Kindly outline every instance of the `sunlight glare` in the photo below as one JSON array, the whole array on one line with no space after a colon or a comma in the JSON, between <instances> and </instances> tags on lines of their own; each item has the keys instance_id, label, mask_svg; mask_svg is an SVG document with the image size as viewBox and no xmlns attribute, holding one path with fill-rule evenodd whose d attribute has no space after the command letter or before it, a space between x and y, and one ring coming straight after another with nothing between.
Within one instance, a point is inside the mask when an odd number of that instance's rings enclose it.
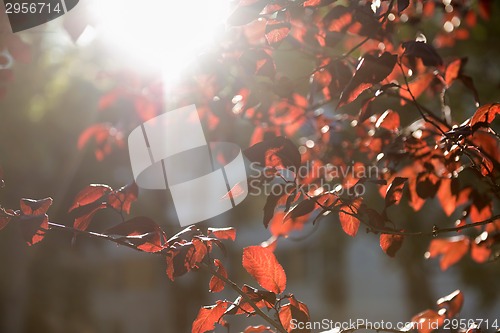
<instances>
[{"instance_id":1,"label":"sunlight glare","mask_svg":"<svg viewBox=\"0 0 500 333\"><path fill-rule=\"evenodd\" d=\"M91 8L92 14L98 23L97 28L99 34L114 52L129 63L163 69L167 75L171 78L179 75L181 70L187 66L203 48L207 46L213 39L216 33L223 25L227 17L229 8L229 0L210 1L202 0L177 1L163 0L94 0Z\"/></svg>"}]
</instances>

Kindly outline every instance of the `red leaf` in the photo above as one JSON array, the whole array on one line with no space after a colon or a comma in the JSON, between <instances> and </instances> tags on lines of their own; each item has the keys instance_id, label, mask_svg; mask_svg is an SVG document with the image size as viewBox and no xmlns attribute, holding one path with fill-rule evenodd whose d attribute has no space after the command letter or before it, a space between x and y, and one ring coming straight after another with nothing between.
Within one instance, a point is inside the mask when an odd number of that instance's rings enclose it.
<instances>
[{"instance_id":1,"label":"red leaf","mask_svg":"<svg viewBox=\"0 0 500 333\"><path fill-rule=\"evenodd\" d=\"M381 234L380 237L380 245L382 249L385 253L391 257L395 257L396 252L401 248L404 239L404 235L386 234Z\"/></svg>"},{"instance_id":2,"label":"red leaf","mask_svg":"<svg viewBox=\"0 0 500 333\"><path fill-rule=\"evenodd\" d=\"M24 199L26 198L21 199L20 204L20 208L23 215L44 215L52 204L53 203L53 199L49 197L40 200Z\"/></svg>"},{"instance_id":3,"label":"red leaf","mask_svg":"<svg viewBox=\"0 0 500 333\"><path fill-rule=\"evenodd\" d=\"M301 156L298 149L292 141L283 137L276 137L256 144L248 148L244 152L245 156L252 162L256 162L263 167L286 168L291 167L296 168L293 170L299 170L301 163Z\"/></svg>"},{"instance_id":4,"label":"red leaf","mask_svg":"<svg viewBox=\"0 0 500 333\"><path fill-rule=\"evenodd\" d=\"M284 291L286 287L286 276L282 266L278 262L274 254L270 249L257 246L251 246L244 249L242 262L243 266L252 277L264 288L277 294L278 294Z\"/></svg>"},{"instance_id":5,"label":"red leaf","mask_svg":"<svg viewBox=\"0 0 500 333\"><path fill-rule=\"evenodd\" d=\"M125 240L134 245L140 250L147 252L157 252L162 250L164 246L167 246L166 236L164 232L156 222L146 217L136 217L107 229L104 233L108 235L114 235L121 236L120 240Z\"/></svg>"},{"instance_id":6,"label":"red leaf","mask_svg":"<svg viewBox=\"0 0 500 333\"><path fill-rule=\"evenodd\" d=\"M79 213L79 214L75 219L73 225L74 228L83 231L87 229L95 213L101 209L107 208L106 207L106 205L98 202L93 203L93 204L82 207L82 209Z\"/></svg>"},{"instance_id":7,"label":"red leaf","mask_svg":"<svg viewBox=\"0 0 500 333\"><path fill-rule=\"evenodd\" d=\"M245 329L243 333L265 333L270 332L268 333L272 333L276 332L269 327L268 327L261 325L257 326L249 326Z\"/></svg>"},{"instance_id":8,"label":"red leaf","mask_svg":"<svg viewBox=\"0 0 500 333\"><path fill-rule=\"evenodd\" d=\"M396 131L399 129L400 123L400 118L398 113L390 110L386 110L379 118L375 124L376 128L384 128L390 131Z\"/></svg>"},{"instance_id":9,"label":"red leaf","mask_svg":"<svg viewBox=\"0 0 500 333\"><path fill-rule=\"evenodd\" d=\"M450 86L459 76L462 67L462 59L457 59L450 63L447 67L445 73L445 81L447 86Z\"/></svg>"},{"instance_id":10,"label":"red leaf","mask_svg":"<svg viewBox=\"0 0 500 333\"><path fill-rule=\"evenodd\" d=\"M412 81L407 85L410 87L403 86L411 91L411 95L407 90L400 89L400 96L406 99L412 100L412 95L416 99L426 90L434 78L434 73L426 73L418 76ZM400 100L401 105L406 105L406 101L403 99Z\"/></svg>"},{"instance_id":11,"label":"red leaf","mask_svg":"<svg viewBox=\"0 0 500 333\"><path fill-rule=\"evenodd\" d=\"M191 333L203 333L213 331L215 328L215 323L221 323L222 317L230 304L229 302L225 301L217 301L217 304L212 306L203 307L200 309L196 318L192 325Z\"/></svg>"},{"instance_id":12,"label":"red leaf","mask_svg":"<svg viewBox=\"0 0 500 333\"><path fill-rule=\"evenodd\" d=\"M19 221L22 234L29 246L33 245L43 240L45 234L45 230L48 229L48 217L46 213L42 215L22 215Z\"/></svg>"},{"instance_id":13,"label":"red leaf","mask_svg":"<svg viewBox=\"0 0 500 333\"><path fill-rule=\"evenodd\" d=\"M442 207L446 215L449 216L455 211L458 205L456 199L457 201L457 195L453 192L458 180L454 178L441 179L441 184L437 193L437 196Z\"/></svg>"},{"instance_id":14,"label":"red leaf","mask_svg":"<svg viewBox=\"0 0 500 333\"><path fill-rule=\"evenodd\" d=\"M398 0L397 2L398 14L402 14L400 13L405 10L409 5L410 4L410 0Z\"/></svg>"},{"instance_id":15,"label":"red leaf","mask_svg":"<svg viewBox=\"0 0 500 333\"><path fill-rule=\"evenodd\" d=\"M340 107L353 101L364 91L373 85L378 83L383 80L392 72L397 60L397 55L391 54L385 51L381 56L377 57L369 54L365 55L361 60L354 76L349 83L344 89L341 95L338 105Z\"/></svg>"},{"instance_id":16,"label":"red leaf","mask_svg":"<svg viewBox=\"0 0 500 333\"><path fill-rule=\"evenodd\" d=\"M388 207L392 205L398 205L402 197L403 191L404 186L408 179L409 178L400 177L396 177L392 182L387 189L387 190L385 198L385 206Z\"/></svg>"},{"instance_id":17,"label":"red leaf","mask_svg":"<svg viewBox=\"0 0 500 333\"><path fill-rule=\"evenodd\" d=\"M225 285L225 282L214 275L214 276L211 277L209 284L209 291L215 293L215 292L219 292L223 290ZM217 268L217 272L221 275L227 278L228 276L226 271L220 260L216 259L214 259L214 264L215 264Z\"/></svg>"},{"instance_id":18,"label":"red leaf","mask_svg":"<svg viewBox=\"0 0 500 333\"><path fill-rule=\"evenodd\" d=\"M456 236L451 238L445 239L436 239L432 240L429 247L429 252L425 255L431 259L441 254L440 266L443 271L445 270L457 262L468 252L469 248L470 240L464 236Z\"/></svg>"},{"instance_id":19,"label":"red leaf","mask_svg":"<svg viewBox=\"0 0 500 333\"><path fill-rule=\"evenodd\" d=\"M271 310L275 305L276 301L276 294L272 292L265 290L260 290L252 287L245 284L241 289L260 309L266 307ZM253 308L249 311L253 312ZM245 302L241 304L247 304Z\"/></svg>"},{"instance_id":20,"label":"red leaf","mask_svg":"<svg viewBox=\"0 0 500 333\"><path fill-rule=\"evenodd\" d=\"M500 112L500 104L496 103L491 103L493 104L487 104L482 106L478 108L474 114L471 119L470 126L473 127L478 123L485 123L490 124Z\"/></svg>"},{"instance_id":21,"label":"red leaf","mask_svg":"<svg viewBox=\"0 0 500 333\"><path fill-rule=\"evenodd\" d=\"M402 43L402 46L405 50L403 55L421 58L425 66L439 66L443 64L443 62L440 56L432 45L426 43L421 41L408 41Z\"/></svg>"},{"instance_id":22,"label":"red leaf","mask_svg":"<svg viewBox=\"0 0 500 333\"><path fill-rule=\"evenodd\" d=\"M11 219L12 218L16 216L16 214L14 210L8 209L7 210L1 207L0 208L0 230L2 230L8 224Z\"/></svg>"},{"instance_id":23,"label":"red leaf","mask_svg":"<svg viewBox=\"0 0 500 333\"><path fill-rule=\"evenodd\" d=\"M459 290L457 290L447 296L441 298L437 301L437 305L438 305L440 309L444 308L447 310L446 312L447 318L451 318L455 316L459 313L462 308L464 302L464 298L463 293Z\"/></svg>"},{"instance_id":24,"label":"red leaf","mask_svg":"<svg viewBox=\"0 0 500 333\"><path fill-rule=\"evenodd\" d=\"M103 124L96 124L89 127L84 130L80 135L77 144L78 149L83 149L88 142L89 142L91 138L95 139L96 143L101 144L107 141L110 135L110 131L112 127L110 124L105 123Z\"/></svg>"},{"instance_id":25,"label":"red leaf","mask_svg":"<svg viewBox=\"0 0 500 333\"><path fill-rule=\"evenodd\" d=\"M136 201L138 196L138 187L135 182L118 189L120 190L113 191L108 195L107 202L111 207L120 212L125 212L129 215L132 202Z\"/></svg>"},{"instance_id":26,"label":"red leaf","mask_svg":"<svg viewBox=\"0 0 500 333\"><path fill-rule=\"evenodd\" d=\"M236 237L236 231L233 227L230 227L226 228L208 228L207 236L208 234L208 236L212 235L217 238L220 239L226 239L230 240L235 241Z\"/></svg>"},{"instance_id":27,"label":"red leaf","mask_svg":"<svg viewBox=\"0 0 500 333\"><path fill-rule=\"evenodd\" d=\"M438 327L442 325L444 321L444 317L439 315L436 311L428 309L414 316L410 321L417 323L416 327L418 328L419 333L429 333L433 331L435 327L434 328L435 323L438 323Z\"/></svg>"},{"instance_id":28,"label":"red leaf","mask_svg":"<svg viewBox=\"0 0 500 333\"><path fill-rule=\"evenodd\" d=\"M356 235L360 225L360 221L357 217L352 215L356 215L360 205L360 201L356 200L350 205L344 205L340 207L339 216L340 221L342 228L346 234L352 237Z\"/></svg>"},{"instance_id":29,"label":"red leaf","mask_svg":"<svg viewBox=\"0 0 500 333\"><path fill-rule=\"evenodd\" d=\"M297 301L293 295L292 295L290 299L290 303L282 307L279 312L279 317L280 321L283 325L287 332L300 333L311 333L311 330L306 328L301 329L297 328L292 324L292 320L298 323L305 323L310 321L309 311L307 307L304 303Z\"/></svg>"},{"instance_id":30,"label":"red leaf","mask_svg":"<svg viewBox=\"0 0 500 333\"><path fill-rule=\"evenodd\" d=\"M79 192L76 197L72 205L69 209L69 212L79 207L91 204L99 200L106 194L112 191L111 187L107 185L97 184L91 184Z\"/></svg>"}]
</instances>

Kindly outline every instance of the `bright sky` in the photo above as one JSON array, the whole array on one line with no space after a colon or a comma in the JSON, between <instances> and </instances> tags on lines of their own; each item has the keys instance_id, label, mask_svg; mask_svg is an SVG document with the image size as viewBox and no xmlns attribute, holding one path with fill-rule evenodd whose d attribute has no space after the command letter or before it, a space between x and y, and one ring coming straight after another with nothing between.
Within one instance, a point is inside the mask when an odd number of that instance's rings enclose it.
<instances>
[{"instance_id":1,"label":"bright sky","mask_svg":"<svg viewBox=\"0 0 500 333\"><path fill-rule=\"evenodd\" d=\"M228 14L229 6L229 0L191 0L187 1L155 0L92 0L92 14L100 20L96 33L114 49L133 63L139 63L143 66L150 64L162 64L170 77L175 76L193 59L197 52L211 41L218 27L224 24Z\"/></svg>"}]
</instances>

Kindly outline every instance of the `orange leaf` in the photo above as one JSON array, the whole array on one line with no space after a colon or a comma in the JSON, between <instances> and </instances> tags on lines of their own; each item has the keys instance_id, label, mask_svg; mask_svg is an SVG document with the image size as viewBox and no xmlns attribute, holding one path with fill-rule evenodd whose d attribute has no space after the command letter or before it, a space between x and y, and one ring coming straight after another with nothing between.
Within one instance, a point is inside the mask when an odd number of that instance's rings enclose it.
<instances>
[{"instance_id":1,"label":"orange leaf","mask_svg":"<svg viewBox=\"0 0 500 333\"><path fill-rule=\"evenodd\" d=\"M42 215L21 215L20 220L21 232L28 245L33 245L43 240L45 234L45 230L48 229L48 217L46 213Z\"/></svg>"},{"instance_id":2,"label":"orange leaf","mask_svg":"<svg viewBox=\"0 0 500 333\"><path fill-rule=\"evenodd\" d=\"M132 202L136 201L138 196L138 185L134 182L119 189L110 193L107 199L107 203L113 208L119 212L125 212L129 215Z\"/></svg>"},{"instance_id":3,"label":"orange leaf","mask_svg":"<svg viewBox=\"0 0 500 333\"><path fill-rule=\"evenodd\" d=\"M249 326L245 329L243 333L267 333L267 332L271 333L275 332L269 327L263 326L264 325L260 325L258 326Z\"/></svg>"},{"instance_id":4,"label":"orange leaf","mask_svg":"<svg viewBox=\"0 0 500 333\"><path fill-rule=\"evenodd\" d=\"M431 241L428 254L426 254L429 258L433 258L441 254L440 266L443 271L460 260L467 252L469 248L470 240L464 236L456 236L451 238L443 239L435 239Z\"/></svg>"},{"instance_id":5,"label":"orange leaf","mask_svg":"<svg viewBox=\"0 0 500 333\"><path fill-rule=\"evenodd\" d=\"M276 258L274 254L270 249L259 246L251 246L244 249L242 262L243 266L252 277L264 288L277 294L278 294L284 291L286 287L286 276L283 268Z\"/></svg>"},{"instance_id":6,"label":"orange leaf","mask_svg":"<svg viewBox=\"0 0 500 333\"><path fill-rule=\"evenodd\" d=\"M459 290L457 290L447 296L441 298L437 301L437 305L438 305L440 309L444 308L448 311L445 312L449 319L455 316L459 313L462 308L464 302L464 298L463 293Z\"/></svg>"},{"instance_id":7,"label":"orange leaf","mask_svg":"<svg viewBox=\"0 0 500 333\"><path fill-rule=\"evenodd\" d=\"M299 329L292 325L292 320L293 320L299 323L304 323L309 322L310 318L309 314L309 310L305 304L301 302L296 300L293 294L290 299L290 303L282 307L279 312L279 317L280 321L283 325L287 332L300 333L309 333L312 331L306 328L302 329Z\"/></svg>"},{"instance_id":8,"label":"orange leaf","mask_svg":"<svg viewBox=\"0 0 500 333\"><path fill-rule=\"evenodd\" d=\"M360 199L356 199L351 205L344 205L340 207L339 217L342 228L346 234L352 237L356 235L360 225L360 220L354 215L357 214L358 209L360 204Z\"/></svg>"},{"instance_id":9,"label":"orange leaf","mask_svg":"<svg viewBox=\"0 0 500 333\"><path fill-rule=\"evenodd\" d=\"M76 197L72 205L69 210L69 212L79 207L83 206L88 205L97 201L103 197L106 194L112 191L111 187L107 185L99 184L91 184L79 192Z\"/></svg>"},{"instance_id":10,"label":"orange leaf","mask_svg":"<svg viewBox=\"0 0 500 333\"><path fill-rule=\"evenodd\" d=\"M478 123L485 123L490 124L494 119L500 112L500 104L496 103L491 103L493 104L487 104L482 106L478 108L474 114L471 119L470 126L472 127Z\"/></svg>"},{"instance_id":11,"label":"orange leaf","mask_svg":"<svg viewBox=\"0 0 500 333\"><path fill-rule=\"evenodd\" d=\"M215 323L221 323L222 317L230 304L229 302L225 301L217 301L216 305L206 307L202 307L199 311L197 317L193 323L191 333L203 333L213 331L215 328Z\"/></svg>"},{"instance_id":12,"label":"orange leaf","mask_svg":"<svg viewBox=\"0 0 500 333\"><path fill-rule=\"evenodd\" d=\"M104 234L111 235L121 236L121 239L126 241L136 246L140 250L147 252L157 252L162 250L166 242L166 236L165 234L158 224L149 218L145 217L136 217L121 223L106 230Z\"/></svg>"},{"instance_id":13,"label":"orange leaf","mask_svg":"<svg viewBox=\"0 0 500 333\"><path fill-rule=\"evenodd\" d=\"M380 245L382 249L385 253L391 257L394 257L396 253L400 248L402 245L404 239L404 235L386 234L381 234L380 237Z\"/></svg>"},{"instance_id":14,"label":"orange leaf","mask_svg":"<svg viewBox=\"0 0 500 333\"><path fill-rule=\"evenodd\" d=\"M225 282L214 275L214 276L211 277L209 284L209 291L215 293L215 292L219 292L223 290L225 285ZM215 264L217 268L217 272L221 275L227 278L228 276L226 271L220 260L216 259L214 259L214 264Z\"/></svg>"},{"instance_id":15,"label":"orange leaf","mask_svg":"<svg viewBox=\"0 0 500 333\"><path fill-rule=\"evenodd\" d=\"M429 333L433 331L436 327L433 326L437 323L439 327L443 324L444 318L435 311L430 309L422 312L414 316L411 321L418 324L414 326L418 328L419 333Z\"/></svg>"},{"instance_id":16,"label":"orange leaf","mask_svg":"<svg viewBox=\"0 0 500 333\"><path fill-rule=\"evenodd\" d=\"M87 229L95 213L101 209L105 209L107 205L96 202L94 204L90 205L88 205L82 208L83 211L75 218L73 225L74 228L83 231Z\"/></svg>"},{"instance_id":17,"label":"orange leaf","mask_svg":"<svg viewBox=\"0 0 500 333\"><path fill-rule=\"evenodd\" d=\"M229 227L227 228L208 228L208 233L207 231L208 236L212 235L219 239L226 239L230 240L235 241L236 237L236 231L233 227Z\"/></svg>"},{"instance_id":18,"label":"orange leaf","mask_svg":"<svg viewBox=\"0 0 500 333\"><path fill-rule=\"evenodd\" d=\"M46 214L47 211L52 204L53 203L53 199L49 197L40 200L24 199L26 198L21 199L20 204L21 211L23 215L41 215Z\"/></svg>"},{"instance_id":19,"label":"orange leaf","mask_svg":"<svg viewBox=\"0 0 500 333\"><path fill-rule=\"evenodd\" d=\"M409 88L411 94L406 90L400 88L400 96L409 100L412 100L412 95L416 99L426 90L432 81L435 76L431 73L426 73L419 76L408 84L409 87L403 85L404 88ZM405 105L406 101L403 99L400 100L401 105Z\"/></svg>"}]
</instances>

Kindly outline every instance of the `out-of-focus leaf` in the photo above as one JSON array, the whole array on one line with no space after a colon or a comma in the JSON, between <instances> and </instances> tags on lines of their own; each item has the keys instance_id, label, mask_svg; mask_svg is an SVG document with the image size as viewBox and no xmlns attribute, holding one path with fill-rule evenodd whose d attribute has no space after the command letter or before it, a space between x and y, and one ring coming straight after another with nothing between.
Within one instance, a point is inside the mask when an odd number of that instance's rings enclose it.
<instances>
[{"instance_id":1,"label":"out-of-focus leaf","mask_svg":"<svg viewBox=\"0 0 500 333\"><path fill-rule=\"evenodd\" d=\"M132 202L136 201L138 196L138 185L134 182L110 193L107 198L107 202L111 207L120 212L125 212L129 215Z\"/></svg>"},{"instance_id":2,"label":"out-of-focus leaf","mask_svg":"<svg viewBox=\"0 0 500 333\"><path fill-rule=\"evenodd\" d=\"M291 167L295 168L295 170L299 170L301 163L301 156L298 149L292 141L284 137L276 137L256 144L248 148L244 151L244 155L252 162L257 162L262 167L286 168Z\"/></svg>"},{"instance_id":3,"label":"out-of-focus leaf","mask_svg":"<svg viewBox=\"0 0 500 333\"><path fill-rule=\"evenodd\" d=\"M440 266L443 271L447 269L452 265L459 261L467 252L469 248L470 240L463 235L445 239L433 239L430 244L428 254L428 258L433 258L441 255Z\"/></svg>"},{"instance_id":4,"label":"out-of-focus leaf","mask_svg":"<svg viewBox=\"0 0 500 333\"><path fill-rule=\"evenodd\" d=\"M437 52L433 46L424 42L420 41L408 41L402 43L402 46L405 50L403 54L407 56L420 58L423 62L425 66L441 66L443 63L441 56Z\"/></svg>"},{"instance_id":5,"label":"out-of-focus leaf","mask_svg":"<svg viewBox=\"0 0 500 333\"><path fill-rule=\"evenodd\" d=\"M445 308L446 310L446 315L450 318L454 317L459 313L462 308L464 302L464 298L463 293L459 290L457 290L452 293L446 296L441 298L437 301L437 305L441 308Z\"/></svg>"},{"instance_id":6,"label":"out-of-focus leaf","mask_svg":"<svg viewBox=\"0 0 500 333\"><path fill-rule=\"evenodd\" d=\"M395 257L395 256L397 252L401 247L404 239L403 235L390 234L386 234L382 233L380 236L380 245L382 249L385 253L391 257Z\"/></svg>"}]
</instances>

